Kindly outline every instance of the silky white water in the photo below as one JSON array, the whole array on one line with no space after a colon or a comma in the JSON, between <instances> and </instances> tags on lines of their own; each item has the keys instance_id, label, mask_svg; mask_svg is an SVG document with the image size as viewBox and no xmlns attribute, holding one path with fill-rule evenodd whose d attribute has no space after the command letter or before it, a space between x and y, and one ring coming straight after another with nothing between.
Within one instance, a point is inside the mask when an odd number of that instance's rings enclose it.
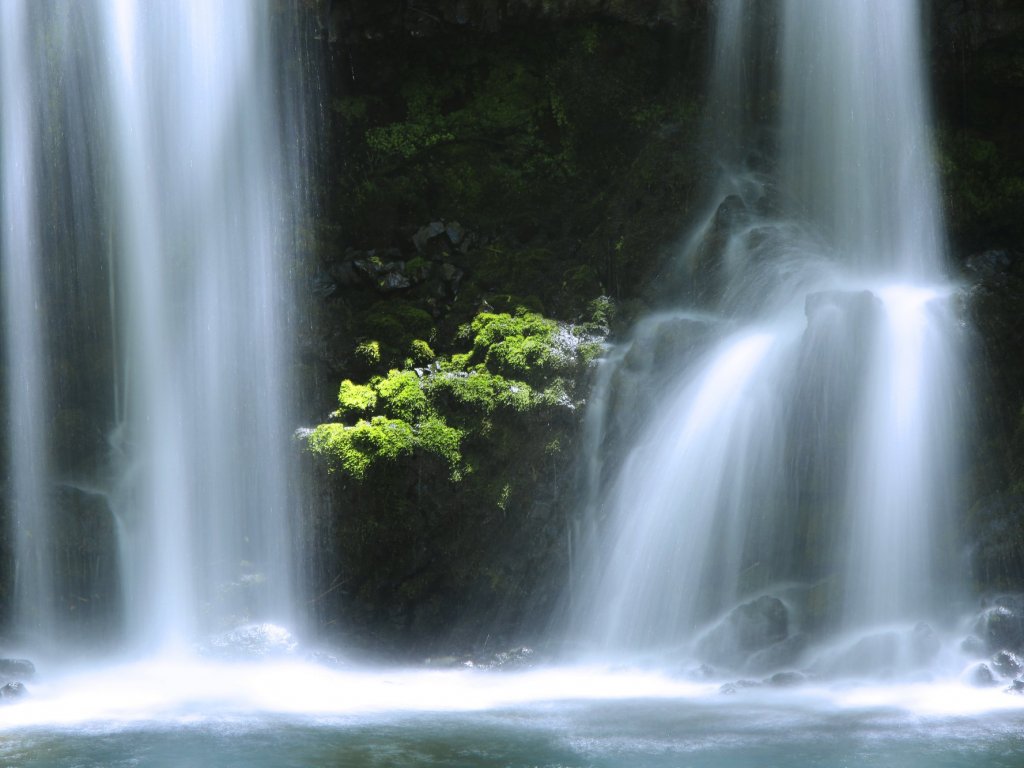
<instances>
[{"instance_id":1,"label":"silky white water","mask_svg":"<svg viewBox=\"0 0 1024 768\"><path fill-rule=\"evenodd\" d=\"M971 655L948 642L937 647L919 619L951 631L958 584L953 531L958 340L927 152L916 6L908 2L795 2L785 5L778 159L767 157L747 100L766 78L736 59L757 38L743 2L720 1L715 93L729 93L726 170L681 259L707 284L694 304L642 320L632 340L609 353L589 410L584 565L574 596L572 658L589 653L600 661L515 672L350 667L310 654L278 625L298 626L288 546L287 277L295 219L286 182L294 140L275 109L268 7L257 2L5 2L0 3L3 158L3 264L8 408L18 422L8 450L15 497L23 651L41 650L50 625L62 625L57 650L73 645L75 620L46 580L62 562L59 548L46 544L48 498L55 483L100 500L120 544L121 626L110 646L140 661L42 665L26 699L0 710L0 758L17 765L730 765L1000 765L1024 753L1015 722L1020 699L964 684ZM113 349L100 380L109 460L91 475L51 470L59 437L45 422L48 409L63 407L43 371L54 327L71 310L94 323ZM748 646L714 630L735 604L769 596L785 609L786 627L767 644ZM77 281L100 275L102 302L44 285L33 269L60 249L61 262L78 263ZM760 679L779 669L806 672L801 688L721 686L746 675ZM50 221L73 221L43 249L34 240L44 196ZM71 181L67 194L41 195L40 169ZM95 599L101 576L89 572L71 605Z\"/></svg>"},{"instance_id":2,"label":"silky white water","mask_svg":"<svg viewBox=\"0 0 1024 768\"><path fill-rule=\"evenodd\" d=\"M75 644L85 624L75 616L91 612L109 645L147 653L191 646L205 636L251 622L274 621L289 626L295 618L289 492L292 420L288 414L293 308L290 281L296 262L301 140L286 107L296 100L281 76L287 52L273 35L284 14L267 3L204 2L12 2L3 4L3 243L9 460L17 551L17 629L37 650ZM89 561L80 542L64 543L80 523L84 537L101 539ZM86 442L72 449L89 460L63 459L68 439ZM60 506L60 523L47 510Z\"/></svg>"},{"instance_id":3,"label":"silky white water","mask_svg":"<svg viewBox=\"0 0 1024 768\"><path fill-rule=\"evenodd\" d=\"M287 366L284 282L288 220L279 186L282 170L269 63L270 40L265 8L251 4L174 4L121 2L99 6L115 120L119 285L125 333L126 375L120 438L132 445L115 510L124 520L128 627L147 645L190 642L203 627L202 614L212 610L214 622L271 617L287 623L291 611L286 479L288 422L285 416Z\"/></svg>"},{"instance_id":4,"label":"silky white water","mask_svg":"<svg viewBox=\"0 0 1024 768\"><path fill-rule=\"evenodd\" d=\"M33 56L29 35L29 4L11 1L0 7L0 114L0 168L2 172L2 238L0 242L0 263L3 275L3 319L6 332L5 386L10 417L6 436L11 490L9 500L17 556L14 568L14 586L17 621L45 635L55 631L49 605L53 598L48 551L49 520L44 415L48 402L44 374L44 323L40 316L41 298L40 222L35 199L38 128L32 90Z\"/></svg>"},{"instance_id":5,"label":"silky white water","mask_svg":"<svg viewBox=\"0 0 1024 768\"><path fill-rule=\"evenodd\" d=\"M724 168L705 220L698 222L681 255L693 273L694 297L709 310L700 320L669 314L645 324L607 365L588 425L590 553L575 594L572 637L599 656L711 662L714 667L757 673L783 668L833 669L830 653L846 660L834 672L892 674L938 663L931 642L918 659L904 659L908 637L950 627L961 591L952 518L956 502L960 333L952 287L943 276L944 252L922 77L919 10L914 2L789 2L780 8L777 139L765 142L747 116L763 94L752 6L732 1L719 4L714 58L712 126ZM849 637L850 651L822 648L838 636ZM625 429L622 414L641 414ZM761 150L775 142L775 158ZM893 635L892 642L864 638Z\"/></svg>"}]
</instances>

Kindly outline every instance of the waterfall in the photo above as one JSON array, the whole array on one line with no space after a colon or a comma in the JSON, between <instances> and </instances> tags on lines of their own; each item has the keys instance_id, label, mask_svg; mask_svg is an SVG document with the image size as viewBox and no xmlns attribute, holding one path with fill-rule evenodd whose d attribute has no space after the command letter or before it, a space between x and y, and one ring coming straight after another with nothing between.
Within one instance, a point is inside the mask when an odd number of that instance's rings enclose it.
<instances>
[{"instance_id":1,"label":"waterfall","mask_svg":"<svg viewBox=\"0 0 1024 768\"><path fill-rule=\"evenodd\" d=\"M5 384L8 406L6 431L8 464L8 504L16 551L14 587L18 623L46 636L54 631L49 603L53 600L50 565L48 560L50 520L45 484L48 473L45 434L45 412L48 406L44 370L45 331L42 318L40 224L35 197L38 132L31 77L35 67L29 31L29 3L16 0L0 6L0 126L2 182L2 239L0 243L2 262Z\"/></svg>"},{"instance_id":2,"label":"waterfall","mask_svg":"<svg viewBox=\"0 0 1024 768\"><path fill-rule=\"evenodd\" d=\"M255 621L295 622L289 513L292 296L302 188L300 120L286 113L296 103L288 50L278 49L277 32L289 12L267 3L130 1L72 3L11 1L2 7L4 337L9 446L8 497L18 567L18 609L20 632L52 638L54 625L64 626L61 642L74 640L79 606L106 601L102 623L131 647L149 650L181 648L200 635ZM88 537L117 539L96 544L98 562L78 562L79 552L60 542L85 516L106 521L88 528ZM69 450L92 461L68 460L61 425L74 418L90 442ZM59 600L53 597L55 579L66 582ZM56 503L63 523L49 519Z\"/></svg>"},{"instance_id":3,"label":"waterfall","mask_svg":"<svg viewBox=\"0 0 1024 768\"><path fill-rule=\"evenodd\" d=\"M587 424L589 553L574 590L573 624L577 639L603 654L701 660L727 668L760 671L807 658L808 646L946 618L961 589L954 558L960 338L952 287L943 275L945 251L927 128L918 7L914 2L786 0L779 9L778 27L750 17L767 11L758 4L718 3L711 81L710 131L723 169L704 217L696 223L679 257L692 273L691 301L704 312L681 310L647 320L605 361ZM753 36L754 27L780 40L774 79L763 72L771 43ZM755 130L765 108L776 113L775 133ZM932 628L920 624L900 637L918 638ZM879 669L894 662L895 653L872 659Z\"/></svg>"}]
</instances>

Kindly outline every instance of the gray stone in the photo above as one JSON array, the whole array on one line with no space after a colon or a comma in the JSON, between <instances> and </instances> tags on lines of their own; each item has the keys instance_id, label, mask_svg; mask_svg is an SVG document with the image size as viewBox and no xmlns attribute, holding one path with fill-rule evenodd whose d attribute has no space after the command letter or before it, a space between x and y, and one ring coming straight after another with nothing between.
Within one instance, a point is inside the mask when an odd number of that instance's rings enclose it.
<instances>
[{"instance_id":1,"label":"gray stone","mask_svg":"<svg viewBox=\"0 0 1024 768\"><path fill-rule=\"evenodd\" d=\"M708 663L733 668L741 668L751 655L785 639L788 634L788 611L780 599L769 596L763 596L750 602L740 605L732 611L715 627L706 634L698 644L698 652Z\"/></svg>"},{"instance_id":2,"label":"gray stone","mask_svg":"<svg viewBox=\"0 0 1024 768\"><path fill-rule=\"evenodd\" d=\"M0 658L0 678L5 678L9 680L30 678L35 675L36 670L33 662L27 659Z\"/></svg>"}]
</instances>

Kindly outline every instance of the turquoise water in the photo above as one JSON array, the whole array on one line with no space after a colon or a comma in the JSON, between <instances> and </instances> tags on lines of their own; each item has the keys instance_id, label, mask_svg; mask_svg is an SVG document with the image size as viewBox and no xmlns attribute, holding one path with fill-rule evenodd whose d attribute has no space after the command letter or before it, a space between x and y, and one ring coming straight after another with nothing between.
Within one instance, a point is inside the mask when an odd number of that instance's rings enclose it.
<instances>
[{"instance_id":1,"label":"turquoise water","mask_svg":"<svg viewBox=\"0 0 1024 768\"><path fill-rule=\"evenodd\" d=\"M491 768L736 767L806 766L975 767L1024 765L1024 699L996 689L978 690L953 681L892 686L842 685L785 690L755 689L724 696L716 683L697 683L651 673L581 668L538 670L521 673L412 670L339 671L301 664L233 665L163 663L120 667L36 683L27 700L0 708L0 766L52 767L119 766L249 766L479 766Z\"/></svg>"},{"instance_id":2,"label":"turquoise water","mask_svg":"<svg viewBox=\"0 0 1024 768\"><path fill-rule=\"evenodd\" d=\"M835 713L793 718L793 713L698 707L685 702L643 701L583 703L518 708L481 713L425 714L369 719L261 718L190 723L151 723L126 727L96 724L65 730L40 727L5 733L0 750L2 765L50 767L109 766L459 766L570 768L628 766L738 767L743 766L888 766L896 767L1017 766L1024 764L1024 739L1020 714L970 718L919 719L884 710Z\"/></svg>"}]
</instances>

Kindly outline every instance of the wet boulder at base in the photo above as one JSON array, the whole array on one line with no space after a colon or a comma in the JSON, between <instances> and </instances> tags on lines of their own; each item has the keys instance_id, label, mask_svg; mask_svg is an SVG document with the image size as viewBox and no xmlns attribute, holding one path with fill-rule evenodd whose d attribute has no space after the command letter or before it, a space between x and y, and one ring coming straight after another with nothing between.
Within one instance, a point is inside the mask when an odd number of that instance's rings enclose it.
<instances>
[{"instance_id":1,"label":"wet boulder at base","mask_svg":"<svg viewBox=\"0 0 1024 768\"><path fill-rule=\"evenodd\" d=\"M36 671L35 665L29 659L0 658L0 678L4 678L9 680L30 678L34 676Z\"/></svg>"},{"instance_id":2,"label":"wet boulder at base","mask_svg":"<svg viewBox=\"0 0 1024 768\"><path fill-rule=\"evenodd\" d=\"M0 687L0 701L9 702L26 696L28 692L26 687L22 682L17 681L10 682Z\"/></svg>"},{"instance_id":3,"label":"wet boulder at base","mask_svg":"<svg viewBox=\"0 0 1024 768\"><path fill-rule=\"evenodd\" d=\"M713 665L735 669L743 666L752 655L786 639L788 635L789 613L784 603L776 597L766 595L736 607L725 618L698 641L697 652L702 659Z\"/></svg>"}]
</instances>

